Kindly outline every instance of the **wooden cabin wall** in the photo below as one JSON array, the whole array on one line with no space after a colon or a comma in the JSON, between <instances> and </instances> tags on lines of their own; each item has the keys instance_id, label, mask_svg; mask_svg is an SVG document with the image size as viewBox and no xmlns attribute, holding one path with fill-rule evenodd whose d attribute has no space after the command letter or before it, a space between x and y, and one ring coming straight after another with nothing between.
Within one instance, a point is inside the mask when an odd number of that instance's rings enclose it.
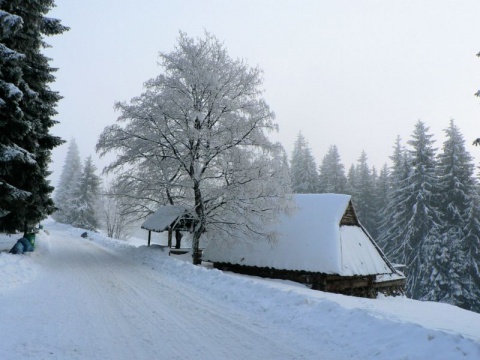
<instances>
[{"instance_id":1,"label":"wooden cabin wall","mask_svg":"<svg viewBox=\"0 0 480 360\"><path fill-rule=\"evenodd\" d=\"M286 280L289 280L308 285L313 289L323 291L361 297L372 298L376 298L379 292L389 295L400 295L404 294L404 290L405 280L400 280L389 283L375 283L376 275L343 277L343 276L309 272L304 271L280 270L271 268L250 266L222 263L213 263L214 267L221 270L230 271L247 275Z\"/></svg>"},{"instance_id":2,"label":"wooden cabin wall","mask_svg":"<svg viewBox=\"0 0 480 360\"><path fill-rule=\"evenodd\" d=\"M342 225L359 226L359 222L355 213L352 202L350 200L349 203L345 212L340 222L340 225Z\"/></svg>"}]
</instances>

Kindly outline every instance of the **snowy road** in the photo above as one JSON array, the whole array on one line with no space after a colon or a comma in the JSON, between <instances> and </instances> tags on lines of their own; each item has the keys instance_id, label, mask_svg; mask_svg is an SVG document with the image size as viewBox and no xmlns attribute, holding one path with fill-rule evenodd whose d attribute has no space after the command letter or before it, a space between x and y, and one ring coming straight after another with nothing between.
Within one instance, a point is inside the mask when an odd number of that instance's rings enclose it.
<instances>
[{"instance_id":1,"label":"snowy road","mask_svg":"<svg viewBox=\"0 0 480 360\"><path fill-rule=\"evenodd\" d=\"M227 308L220 302L213 302L211 298L205 298L180 283L159 275L146 265L130 262L88 241L81 239L72 239L71 235L54 230L50 237L50 250L39 259L42 270L34 281L22 291L8 294L1 310L1 349L8 351L2 355L2 359L30 358L35 359L300 359L322 358L313 344L311 348L299 348L297 343L293 344L295 337L283 329L275 328L245 314L232 312L232 308ZM20 322L24 330L22 336L15 332L8 332L10 322L16 329Z\"/></svg>"},{"instance_id":2,"label":"snowy road","mask_svg":"<svg viewBox=\"0 0 480 360\"><path fill-rule=\"evenodd\" d=\"M480 315L450 305L399 298L364 299L313 291L299 284L234 275L176 260L157 247L136 247L95 234L89 240L79 237L83 230L52 222L47 224L50 236L42 233L38 238L36 252L23 255L0 254L0 360L51 359L84 359L119 360L124 359L271 360L343 360L347 359L378 360L425 360L480 360Z\"/></svg>"}]
</instances>

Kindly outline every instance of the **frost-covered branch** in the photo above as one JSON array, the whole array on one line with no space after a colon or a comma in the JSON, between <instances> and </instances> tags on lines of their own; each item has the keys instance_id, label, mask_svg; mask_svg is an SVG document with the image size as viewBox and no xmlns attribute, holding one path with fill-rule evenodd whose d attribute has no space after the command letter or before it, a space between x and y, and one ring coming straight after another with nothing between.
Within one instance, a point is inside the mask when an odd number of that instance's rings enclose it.
<instances>
[{"instance_id":1,"label":"frost-covered branch","mask_svg":"<svg viewBox=\"0 0 480 360\"><path fill-rule=\"evenodd\" d=\"M283 165L284 148L268 139L267 132L277 130L273 112L261 97L262 71L258 68L251 68L242 60L231 59L222 43L207 32L204 38L194 39L181 32L178 43L172 53L161 53L159 63L163 69L163 73L145 83L145 92L128 103L117 103L115 108L121 112L117 124L106 127L97 144L97 150L102 156L113 151L119 155L104 171L116 171L121 196L130 199L131 207L139 212L153 211L161 204L179 204L189 209L197 224L194 234L194 247L198 247L199 238L206 232L212 241L221 239L227 241L254 234L263 234L266 240L271 237L263 223L275 220L277 214L287 209L290 203L286 194L290 192L287 169Z\"/></svg>"}]
</instances>

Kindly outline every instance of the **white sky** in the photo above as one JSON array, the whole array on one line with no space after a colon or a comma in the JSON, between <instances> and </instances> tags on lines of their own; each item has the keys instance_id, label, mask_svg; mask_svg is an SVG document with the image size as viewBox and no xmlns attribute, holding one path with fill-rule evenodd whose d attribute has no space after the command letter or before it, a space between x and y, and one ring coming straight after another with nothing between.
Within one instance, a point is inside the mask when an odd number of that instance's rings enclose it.
<instances>
[{"instance_id":1,"label":"white sky","mask_svg":"<svg viewBox=\"0 0 480 360\"><path fill-rule=\"evenodd\" d=\"M471 141L480 135L480 100L472 95L480 88L480 59L475 56L480 50L480 20L480 1L427 0L417 1L314 0L310 1L248 0L177 0L173 1L129 0L56 0L57 7L47 15L58 18L72 30L46 40L53 46L46 54L53 59L53 66L58 67L57 80L51 87L65 97L57 107L59 124L51 131L69 141L73 136L79 145L82 159L89 155L97 159L94 148L99 135L106 126L114 123L119 114L113 111L113 102L128 100L141 94L143 82L156 76L162 70L157 65L158 53L172 51L180 29L190 36L203 36L205 29L224 42L231 56L246 59L251 66L257 65L264 70L264 98L276 114L280 130L274 138L281 141L290 155L299 130L305 135L319 164L331 144L337 144L346 169L357 160L362 150L367 152L370 164L378 168L388 161L397 135L407 142L418 119L430 126L440 149L443 141L443 131L453 117L465 137L470 152L480 160L480 148L470 147ZM52 184L57 184L68 144L53 151ZM102 161L97 163L101 169L106 163Z\"/></svg>"}]
</instances>

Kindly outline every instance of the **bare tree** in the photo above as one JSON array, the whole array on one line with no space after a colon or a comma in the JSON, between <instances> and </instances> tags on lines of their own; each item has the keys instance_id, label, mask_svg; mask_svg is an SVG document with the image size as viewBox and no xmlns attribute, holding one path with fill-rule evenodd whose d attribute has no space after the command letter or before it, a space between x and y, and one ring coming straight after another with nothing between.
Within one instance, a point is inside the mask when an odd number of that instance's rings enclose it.
<instances>
[{"instance_id":1,"label":"bare tree","mask_svg":"<svg viewBox=\"0 0 480 360\"><path fill-rule=\"evenodd\" d=\"M145 82L145 92L128 103L117 103L116 107L121 113L117 123L105 128L96 146L101 155L114 151L119 157L106 168L107 172L115 171L132 181L132 187L143 186L146 191L156 192L168 204L168 196L175 197L175 203L186 207L190 212L195 225L193 233L193 262L197 264L201 262L198 249L201 236L207 231L210 241L228 241L255 234L271 239L272 235L264 224L275 220L278 213L288 208L288 174L282 162L284 151L281 145L270 141L266 133L277 129L273 113L261 97L262 71L258 68L251 68L243 61L230 58L223 44L207 32L204 38L193 39L181 32L174 52L160 54L160 65L164 72L156 78ZM151 202L148 196L144 203ZM135 175L142 178L134 180Z\"/></svg>"},{"instance_id":2,"label":"bare tree","mask_svg":"<svg viewBox=\"0 0 480 360\"><path fill-rule=\"evenodd\" d=\"M107 184L103 189L99 204L100 212L100 216L104 227L107 232L107 236L112 238L124 240L128 239L133 229L133 227L137 222L137 218L129 210L129 206L124 201L126 198L117 193L118 189L115 185L118 183L114 181Z\"/></svg>"}]
</instances>

